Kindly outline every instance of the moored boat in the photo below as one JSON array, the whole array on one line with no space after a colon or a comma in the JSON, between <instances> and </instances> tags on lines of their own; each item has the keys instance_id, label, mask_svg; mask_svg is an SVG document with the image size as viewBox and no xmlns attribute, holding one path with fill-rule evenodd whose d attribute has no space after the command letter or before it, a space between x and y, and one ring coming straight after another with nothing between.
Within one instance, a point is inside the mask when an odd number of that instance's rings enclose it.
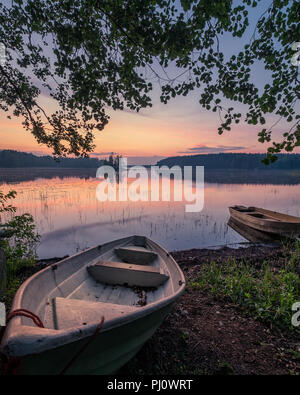
<instances>
[{"instance_id":1,"label":"moored boat","mask_svg":"<svg viewBox=\"0 0 300 395\"><path fill-rule=\"evenodd\" d=\"M176 262L162 247L144 236L130 236L89 249L51 265L30 277L18 290L14 299L10 316L1 344L1 353L6 357L8 362L16 362L18 374L109 374L115 372L136 354L142 346L153 334L184 290L185 282L183 274Z\"/></svg>"},{"instance_id":2,"label":"moored boat","mask_svg":"<svg viewBox=\"0 0 300 395\"><path fill-rule=\"evenodd\" d=\"M299 237L300 233L300 218L298 217L292 216L274 211L268 210L261 208L253 207L237 206L229 207L230 214L232 218L252 228L265 232L278 235L290 237Z\"/></svg>"},{"instance_id":3,"label":"moored boat","mask_svg":"<svg viewBox=\"0 0 300 395\"><path fill-rule=\"evenodd\" d=\"M252 243L257 243L276 244L280 243L281 240L285 240L285 237L272 233L264 232L253 228L246 225L241 222L234 219L234 218L230 217L227 224L231 228L236 232L242 236L244 238Z\"/></svg>"}]
</instances>

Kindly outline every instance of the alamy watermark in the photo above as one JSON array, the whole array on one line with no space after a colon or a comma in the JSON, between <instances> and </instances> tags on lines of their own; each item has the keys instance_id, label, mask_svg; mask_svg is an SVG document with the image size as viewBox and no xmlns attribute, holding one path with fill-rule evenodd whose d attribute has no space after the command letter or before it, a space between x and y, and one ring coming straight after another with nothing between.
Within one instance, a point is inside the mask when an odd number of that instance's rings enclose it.
<instances>
[{"instance_id":1,"label":"alamy watermark","mask_svg":"<svg viewBox=\"0 0 300 395\"><path fill-rule=\"evenodd\" d=\"M177 165L170 168L166 166L152 166L148 169L142 166L134 166L127 168L127 158L120 158L118 170L108 165L104 165L98 168L96 176L101 181L97 187L96 196L99 201L131 201L135 202L140 201L150 201L155 202L160 201L171 201L173 196L173 201L180 201L189 202L189 204L185 204L185 212L200 212L204 206L204 166L184 166L183 169ZM132 181L128 182L129 178Z\"/></svg>"},{"instance_id":2,"label":"alamy watermark","mask_svg":"<svg viewBox=\"0 0 300 395\"><path fill-rule=\"evenodd\" d=\"M295 302L292 306L292 311L297 311L293 314L291 322L293 326L297 327L300 326L300 302Z\"/></svg>"},{"instance_id":3,"label":"alamy watermark","mask_svg":"<svg viewBox=\"0 0 300 395\"><path fill-rule=\"evenodd\" d=\"M6 310L5 305L4 303L0 303L0 327L3 326L5 326L6 322Z\"/></svg>"},{"instance_id":4,"label":"alamy watermark","mask_svg":"<svg viewBox=\"0 0 300 395\"><path fill-rule=\"evenodd\" d=\"M6 61L6 48L4 44L0 42L0 66L4 66Z\"/></svg>"},{"instance_id":5,"label":"alamy watermark","mask_svg":"<svg viewBox=\"0 0 300 395\"><path fill-rule=\"evenodd\" d=\"M292 44L292 50L294 51L298 51L292 56L291 61L292 65L297 67L298 66L300 65L300 42L296 42Z\"/></svg>"}]
</instances>

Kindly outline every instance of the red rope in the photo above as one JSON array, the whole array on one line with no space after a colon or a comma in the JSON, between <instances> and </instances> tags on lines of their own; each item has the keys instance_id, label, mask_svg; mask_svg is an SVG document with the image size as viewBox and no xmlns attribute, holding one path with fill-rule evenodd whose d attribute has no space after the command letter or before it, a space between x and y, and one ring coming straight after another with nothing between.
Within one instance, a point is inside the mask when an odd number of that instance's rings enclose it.
<instances>
[{"instance_id":1,"label":"red rope","mask_svg":"<svg viewBox=\"0 0 300 395\"><path fill-rule=\"evenodd\" d=\"M39 317L30 311L25 309L16 309L9 313L6 318L6 325L13 317L18 316L22 316L27 317L33 320L34 323L39 327L44 328L44 326L42 322Z\"/></svg>"},{"instance_id":2,"label":"red rope","mask_svg":"<svg viewBox=\"0 0 300 395\"><path fill-rule=\"evenodd\" d=\"M65 367L60 373L60 375L63 375L71 366L75 361L83 352L87 347L96 337L101 330L104 322L104 317L102 317L101 321L96 329L96 330L85 345L79 350Z\"/></svg>"},{"instance_id":3,"label":"red rope","mask_svg":"<svg viewBox=\"0 0 300 395\"><path fill-rule=\"evenodd\" d=\"M6 323L7 325L9 321L16 316L23 316L32 319L35 324L39 327L44 328L44 326L42 322L39 317L30 311L25 309L16 309L9 313L6 318ZM18 374L18 370L20 363L20 358L16 357L10 357L8 358L4 356L2 356L3 360L3 364L4 372L5 375L16 375Z\"/></svg>"},{"instance_id":4,"label":"red rope","mask_svg":"<svg viewBox=\"0 0 300 395\"><path fill-rule=\"evenodd\" d=\"M6 325L14 316L23 316L32 319L35 324L39 327L44 328L43 324L39 317L30 311L25 309L16 309L9 313L6 318ZM96 330L85 345L79 350L65 367L61 372L60 375L63 375L72 365L75 361L83 352L87 347L95 338L101 330L104 322L104 317L102 317L101 321L97 327ZM20 359L16 357L10 357L4 364L4 370L5 374L10 374L17 375L17 370L20 364Z\"/></svg>"}]
</instances>

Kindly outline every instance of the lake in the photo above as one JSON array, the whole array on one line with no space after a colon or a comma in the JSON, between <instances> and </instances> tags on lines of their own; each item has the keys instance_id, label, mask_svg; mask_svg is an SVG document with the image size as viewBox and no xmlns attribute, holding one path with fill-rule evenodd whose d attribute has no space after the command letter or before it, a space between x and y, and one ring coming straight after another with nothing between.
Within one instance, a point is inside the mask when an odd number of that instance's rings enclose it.
<instances>
[{"instance_id":1,"label":"lake","mask_svg":"<svg viewBox=\"0 0 300 395\"><path fill-rule=\"evenodd\" d=\"M99 202L96 197L96 189L100 181L95 178L96 169L22 169L0 169L0 189L6 193L13 189L18 193L13 205L18 207L17 214L28 212L35 218L38 232L43 236L37 252L40 258L60 257L71 254L104 242L134 234L146 235L170 251L242 243L247 240L227 225L229 217L228 206L236 204L262 207L300 217L300 172L278 172L274 171L260 172L205 172L204 207L201 212L191 213L185 212L185 202L140 201L136 202Z\"/></svg>"}]
</instances>

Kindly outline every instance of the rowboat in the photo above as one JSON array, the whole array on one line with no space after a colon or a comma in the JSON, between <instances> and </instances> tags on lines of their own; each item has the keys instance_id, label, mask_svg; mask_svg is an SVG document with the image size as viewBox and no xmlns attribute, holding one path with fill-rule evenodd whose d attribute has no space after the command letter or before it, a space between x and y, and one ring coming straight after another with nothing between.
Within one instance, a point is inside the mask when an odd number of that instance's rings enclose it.
<instances>
[{"instance_id":1,"label":"rowboat","mask_svg":"<svg viewBox=\"0 0 300 395\"><path fill-rule=\"evenodd\" d=\"M292 237L290 236L298 237L300 234L300 218L277 212L255 207L235 206L229 208L231 217L240 222L252 228L265 232L278 235Z\"/></svg>"},{"instance_id":2,"label":"rowboat","mask_svg":"<svg viewBox=\"0 0 300 395\"><path fill-rule=\"evenodd\" d=\"M234 218L230 217L227 224L231 228L240 235L247 240L253 243L261 243L274 244L278 244L279 241L282 240L282 236L273 233L263 232L248 226L239 221L235 220Z\"/></svg>"},{"instance_id":3,"label":"rowboat","mask_svg":"<svg viewBox=\"0 0 300 395\"><path fill-rule=\"evenodd\" d=\"M91 248L51 265L35 274L22 284L15 296L10 315L11 319L7 324L0 348L1 353L7 358L8 366L11 361L16 362L18 374L110 374L115 372L135 355L142 346L153 334L184 290L185 280L182 272L170 254L157 244L144 236L131 236Z\"/></svg>"}]
</instances>

